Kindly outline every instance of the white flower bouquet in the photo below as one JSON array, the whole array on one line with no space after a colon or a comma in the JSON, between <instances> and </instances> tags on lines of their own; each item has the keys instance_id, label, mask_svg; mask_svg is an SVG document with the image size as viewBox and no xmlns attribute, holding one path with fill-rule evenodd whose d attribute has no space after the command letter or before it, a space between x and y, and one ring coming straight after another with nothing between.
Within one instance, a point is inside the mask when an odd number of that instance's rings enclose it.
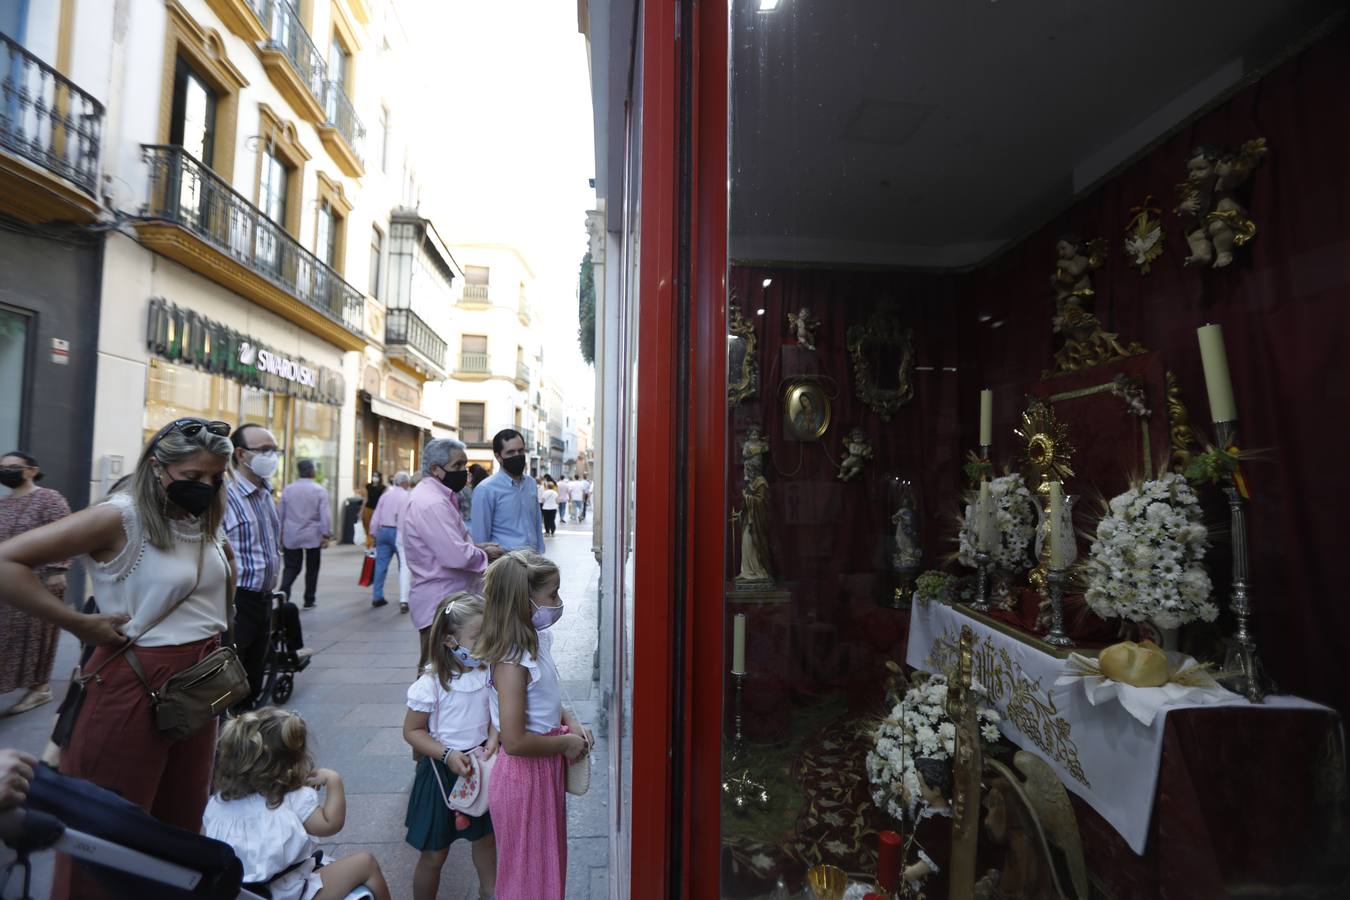
<instances>
[{"instance_id":1,"label":"white flower bouquet","mask_svg":"<svg viewBox=\"0 0 1350 900\"><path fill-rule=\"evenodd\" d=\"M990 483L990 494L995 510L995 524L999 537L998 545L991 551L991 561L995 568L1014 573L1023 571L1031 565L1029 548L1034 538L1038 519L1037 506L1021 475L1015 473L993 479ZM958 560L964 565L975 568L978 549L978 502L973 499L967 504L959 536Z\"/></svg>"},{"instance_id":2,"label":"white flower bouquet","mask_svg":"<svg viewBox=\"0 0 1350 900\"><path fill-rule=\"evenodd\" d=\"M1099 521L1096 537L1084 566L1087 587L1084 598L1091 609L1102 618L1118 617L1135 622L1149 622L1161 628L1174 628L1195 620L1214 621L1219 610L1211 601L1212 585L1203 563L1209 540L1198 499L1182 475L1172 473L1138 485L1110 500L1107 514Z\"/></svg>"},{"instance_id":3,"label":"white flower bouquet","mask_svg":"<svg viewBox=\"0 0 1350 900\"><path fill-rule=\"evenodd\" d=\"M913 811L905 809L905 794L913 804L921 797L914 762L917 758L950 759L955 751L955 725L946 714L947 682L945 676L935 675L912 687L877 729L875 746L865 759L875 804L898 819L905 819ZM997 724L1001 717L995 710L981 706L978 711L982 739L990 745L1001 737Z\"/></svg>"}]
</instances>

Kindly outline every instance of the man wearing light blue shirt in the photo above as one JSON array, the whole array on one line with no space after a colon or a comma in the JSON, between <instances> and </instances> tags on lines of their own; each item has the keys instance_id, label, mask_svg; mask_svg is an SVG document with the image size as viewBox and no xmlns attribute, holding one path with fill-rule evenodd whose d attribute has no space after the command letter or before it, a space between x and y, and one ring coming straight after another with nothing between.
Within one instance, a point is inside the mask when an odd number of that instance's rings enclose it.
<instances>
[{"instance_id":1,"label":"man wearing light blue shirt","mask_svg":"<svg viewBox=\"0 0 1350 900\"><path fill-rule=\"evenodd\" d=\"M474 492L470 528L475 544L495 543L507 551L525 548L544 554L543 527L536 482L524 472L527 461L523 437L515 429L504 429L493 437L493 451L499 465L498 471L478 485Z\"/></svg>"}]
</instances>

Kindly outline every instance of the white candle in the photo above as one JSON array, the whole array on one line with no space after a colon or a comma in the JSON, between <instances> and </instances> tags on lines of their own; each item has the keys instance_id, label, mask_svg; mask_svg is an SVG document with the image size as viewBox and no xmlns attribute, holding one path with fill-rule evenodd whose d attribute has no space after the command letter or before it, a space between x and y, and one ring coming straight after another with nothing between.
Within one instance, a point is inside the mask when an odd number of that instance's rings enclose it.
<instances>
[{"instance_id":1,"label":"white candle","mask_svg":"<svg viewBox=\"0 0 1350 900\"><path fill-rule=\"evenodd\" d=\"M1061 532L1063 503L1062 488L1058 481L1051 481L1049 485L1050 547L1050 559L1052 568L1061 568L1063 559L1061 551L1063 536Z\"/></svg>"},{"instance_id":2,"label":"white candle","mask_svg":"<svg viewBox=\"0 0 1350 900\"><path fill-rule=\"evenodd\" d=\"M733 618L733 661L731 670L733 674L741 675L745 674L745 637L746 615L738 612Z\"/></svg>"},{"instance_id":3,"label":"white candle","mask_svg":"<svg viewBox=\"0 0 1350 900\"><path fill-rule=\"evenodd\" d=\"M979 442L981 446L988 446L992 444L992 390L983 388L980 392L980 435Z\"/></svg>"},{"instance_id":4,"label":"white candle","mask_svg":"<svg viewBox=\"0 0 1350 900\"><path fill-rule=\"evenodd\" d=\"M1201 327L1197 331L1212 420L1214 423L1235 421L1237 416L1222 329L1220 325L1211 324Z\"/></svg>"}]
</instances>

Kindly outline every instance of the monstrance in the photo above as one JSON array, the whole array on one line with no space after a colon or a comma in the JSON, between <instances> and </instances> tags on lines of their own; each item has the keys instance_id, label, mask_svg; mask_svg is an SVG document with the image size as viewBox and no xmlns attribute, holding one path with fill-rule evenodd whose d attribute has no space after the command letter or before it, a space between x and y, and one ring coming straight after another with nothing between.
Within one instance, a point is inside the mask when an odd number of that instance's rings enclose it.
<instances>
[{"instance_id":1,"label":"monstrance","mask_svg":"<svg viewBox=\"0 0 1350 900\"><path fill-rule=\"evenodd\" d=\"M1038 564L1029 575L1030 584L1043 595L1047 588L1046 576L1050 563L1050 539L1049 494L1051 481L1063 482L1074 474L1070 464L1074 450L1068 438L1068 427L1058 420L1051 406L1041 398L1029 397L1029 407L1023 412L1021 425L1013 432L1025 445L1025 459L1033 475L1037 476L1034 492L1039 499L1041 511L1039 529L1041 536Z\"/></svg>"}]
</instances>

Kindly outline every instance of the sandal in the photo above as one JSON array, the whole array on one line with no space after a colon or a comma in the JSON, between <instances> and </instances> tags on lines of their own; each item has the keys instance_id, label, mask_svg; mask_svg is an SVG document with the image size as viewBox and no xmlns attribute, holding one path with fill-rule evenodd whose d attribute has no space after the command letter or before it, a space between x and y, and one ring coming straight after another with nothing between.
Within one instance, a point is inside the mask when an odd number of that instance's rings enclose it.
<instances>
[{"instance_id":1,"label":"sandal","mask_svg":"<svg viewBox=\"0 0 1350 900\"><path fill-rule=\"evenodd\" d=\"M14 705L6 711L5 715L10 716L21 714L51 702L53 698L52 692L48 689L41 690L30 690Z\"/></svg>"}]
</instances>

